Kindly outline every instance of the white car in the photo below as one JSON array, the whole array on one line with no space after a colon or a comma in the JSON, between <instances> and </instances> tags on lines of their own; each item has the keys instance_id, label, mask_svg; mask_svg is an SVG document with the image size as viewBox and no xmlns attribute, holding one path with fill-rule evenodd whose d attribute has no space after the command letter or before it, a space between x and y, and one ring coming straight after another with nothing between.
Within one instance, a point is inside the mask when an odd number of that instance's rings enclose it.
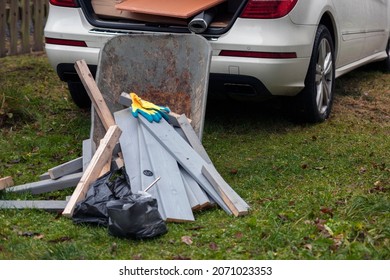
<instances>
[{"instance_id":1,"label":"white car","mask_svg":"<svg viewBox=\"0 0 390 280\"><path fill-rule=\"evenodd\" d=\"M82 107L89 105L89 99L80 82L74 68L74 61L84 58L95 75L100 50L107 40L119 34L156 33L197 33L208 40L213 50L210 68L210 91L218 89L228 95L233 93L252 98L272 96L295 96L301 109L310 122L321 122L328 118L331 111L334 92L335 78L367 63L383 60L386 67L390 68L389 48L390 36L390 5L389 0L226 0L202 14L198 16L183 19L135 13L116 9L114 5L122 0L50 0L49 16L45 28L46 50L48 58L62 80L67 82L72 97L76 104Z\"/></svg>"}]
</instances>

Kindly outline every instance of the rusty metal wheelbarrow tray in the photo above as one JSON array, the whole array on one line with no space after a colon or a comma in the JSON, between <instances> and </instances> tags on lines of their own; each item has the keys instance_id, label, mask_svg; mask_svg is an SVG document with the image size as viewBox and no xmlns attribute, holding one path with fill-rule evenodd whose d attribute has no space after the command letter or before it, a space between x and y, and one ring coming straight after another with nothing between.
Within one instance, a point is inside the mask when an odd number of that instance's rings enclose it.
<instances>
[{"instance_id":1,"label":"rusty metal wheelbarrow tray","mask_svg":"<svg viewBox=\"0 0 390 280\"><path fill-rule=\"evenodd\" d=\"M111 112L117 111L123 108L118 101L122 92L134 92L142 98L162 106L168 106L174 113L184 114L192 120L192 126L201 140L203 131L212 50L210 44L201 36L193 34L132 34L130 35L120 35L112 38L105 44L100 53L96 78L96 82ZM98 117L93 117L93 132L94 139L100 139L105 133Z\"/></svg>"}]
</instances>

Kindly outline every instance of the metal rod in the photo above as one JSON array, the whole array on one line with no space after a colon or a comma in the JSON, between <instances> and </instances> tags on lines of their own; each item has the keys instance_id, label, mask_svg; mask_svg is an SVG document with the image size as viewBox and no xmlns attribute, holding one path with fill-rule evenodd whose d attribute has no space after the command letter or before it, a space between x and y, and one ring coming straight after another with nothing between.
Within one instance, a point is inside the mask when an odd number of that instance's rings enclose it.
<instances>
[{"instance_id":1,"label":"metal rod","mask_svg":"<svg viewBox=\"0 0 390 280\"><path fill-rule=\"evenodd\" d=\"M161 177L160 176L154 180L144 191L145 192L147 192L153 185L159 181Z\"/></svg>"}]
</instances>

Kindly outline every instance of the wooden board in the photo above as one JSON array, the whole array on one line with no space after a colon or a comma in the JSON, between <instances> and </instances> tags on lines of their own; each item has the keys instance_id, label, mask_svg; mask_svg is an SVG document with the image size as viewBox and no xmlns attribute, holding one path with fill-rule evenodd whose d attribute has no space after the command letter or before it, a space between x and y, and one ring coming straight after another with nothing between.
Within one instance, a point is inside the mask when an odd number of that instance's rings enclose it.
<instances>
[{"instance_id":1,"label":"wooden board","mask_svg":"<svg viewBox=\"0 0 390 280\"><path fill-rule=\"evenodd\" d=\"M225 1L226 0L180 0L182 1L172 0L159 1L151 0L127 0L123 2L115 5L117 9L140 13L156 15L183 18L185 19L195 15L198 13L208 9L217 5Z\"/></svg>"},{"instance_id":2,"label":"wooden board","mask_svg":"<svg viewBox=\"0 0 390 280\"><path fill-rule=\"evenodd\" d=\"M62 213L64 216L71 217L73 214L76 203L84 199L87 192L91 183L97 179L107 162L111 160L112 152L115 146L118 141L122 131L120 129L117 125L114 125L109 127L106 134L102 140L96 152L92 158L90 163L85 171L76 188L72 195L71 199Z\"/></svg>"},{"instance_id":3,"label":"wooden board","mask_svg":"<svg viewBox=\"0 0 390 280\"><path fill-rule=\"evenodd\" d=\"M14 183L12 177L10 176L6 176L8 177L0 178L0 190L5 189L5 188L13 186Z\"/></svg>"},{"instance_id":4,"label":"wooden board","mask_svg":"<svg viewBox=\"0 0 390 280\"><path fill-rule=\"evenodd\" d=\"M85 59L79 60L75 62L75 68L84 86L99 117L105 129L108 130L109 127L114 125L115 123L114 119L96 83L87 65Z\"/></svg>"},{"instance_id":5,"label":"wooden board","mask_svg":"<svg viewBox=\"0 0 390 280\"><path fill-rule=\"evenodd\" d=\"M240 216L248 214L249 206L242 199L226 182L222 177L216 170L212 165L209 164L202 167L202 173L214 187L218 192L226 204L235 216Z\"/></svg>"},{"instance_id":6,"label":"wooden board","mask_svg":"<svg viewBox=\"0 0 390 280\"><path fill-rule=\"evenodd\" d=\"M148 192L158 201L158 209L164 220L177 222L194 221L194 217L191 208L190 204L177 162L161 145L148 131L139 124L139 119L134 118L129 109L125 109L118 112L114 113L115 120L124 133L120 138L120 142L125 163L125 168L128 175L133 192L137 192L138 190L142 190L151 183L158 177L162 177Z\"/></svg>"},{"instance_id":7,"label":"wooden board","mask_svg":"<svg viewBox=\"0 0 390 280\"><path fill-rule=\"evenodd\" d=\"M67 201L59 200L29 200L25 201L17 200L0 200L0 209L40 209L50 211L62 211L65 207L67 203Z\"/></svg>"},{"instance_id":8,"label":"wooden board","mask_svg":"<svg viewBox=\"0 0 390 280\"><path fill-rule=\"evenodd\" d=\"M65 175L67 175L80 172L82 171L82 161L83 161L82 157L80 157L73 160L64 163L58 166L48 169L48 173L51 179L57 179Z\"/></svg>"},{"instance_id":9,"label":"wooden board","mask_svg":"<svg viewBox=\"0 0 390 280\"><path fill-rule=\"evenodd\" d=\"M187 140L192 147L207 163L212 164L212 162L208 155L199 138L196 134L185 115L181 115L177 120Z\"/></svg>"},{"instance_id":10,"label":"wooden board","mask_svg":"<svg viewBox=\"0 0 390 280\"><path fill-rule=\"evenodd\" d=\"M122 1L112 0L90 0L95 13L101 17L108 18L115 17L113 18L118 18L134 20L146 22L159 23L173 24L182 25L187 25L187 20L181 19L171 17L159 16L147 14L134 13L129 11L121 10L115 8L115 4L120 3Z\"/></svg>"},{"instance_id":11,"label":"wooden board","mask_svg":"<svg viewBox=\"0 0 390 280\"><path fill-rule=\"evenodd\" d=\"M30 183L25 184L12 187L6 189L6 191L15 192L29 192L33 194L38 194L60 190L76 186L80 180L82 176L82 172L76 173L64 176L56 180L48 179Z\"/></svg>"},{"instance_id":12,"label":"wooden board","mask_svg":"<svg viewBox=\"0 0 390 280\"><path fill-rule=\"evenodd\" d=\"M170 152L171 154L178 162L196 181L211 198L223 209L230 215L231 211L211 184L204 176L201 171L203 165L207 165L208 163L204 161L202 157L175 131L173 127L171 126L163 119L158 123L149 123L145 118L141 117L139 119L143 126L147 128L156 140L158 140L166 150Z\"/></svg>"}]
</instances>

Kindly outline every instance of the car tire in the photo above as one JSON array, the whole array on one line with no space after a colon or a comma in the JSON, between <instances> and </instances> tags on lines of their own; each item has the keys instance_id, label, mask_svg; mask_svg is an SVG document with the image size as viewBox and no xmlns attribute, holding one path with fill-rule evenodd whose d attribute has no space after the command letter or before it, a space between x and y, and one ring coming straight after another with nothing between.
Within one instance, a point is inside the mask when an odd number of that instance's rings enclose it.
<instances>
[{"instance_id":1,"label":"car tire","mask_svg":"<svg viewBox=\"0 0 390 280\"><path fill-rule=\"evenodd\" d=\"M303 116L308 122L317 123L325 121L329 116L331 112L334 97L335 77L335 54L333 40L331 35L327 27L319 24L314 41L312 54L305 82L305 87L300 94L300 102L303 106Z\"/></svg>"},{"instance_id":2,"label":"car tire","mask_svg":"<svg viewBox=\"0 0 390 280\"><path fill-rule=\"evenodd\" d=\"M73 102L80 108L84 109L92 107L91 106L91 101L82 83L77 81L69 81L67 82L68 86L68 89L72 98Z\"/></svg>"}]
</instances>

